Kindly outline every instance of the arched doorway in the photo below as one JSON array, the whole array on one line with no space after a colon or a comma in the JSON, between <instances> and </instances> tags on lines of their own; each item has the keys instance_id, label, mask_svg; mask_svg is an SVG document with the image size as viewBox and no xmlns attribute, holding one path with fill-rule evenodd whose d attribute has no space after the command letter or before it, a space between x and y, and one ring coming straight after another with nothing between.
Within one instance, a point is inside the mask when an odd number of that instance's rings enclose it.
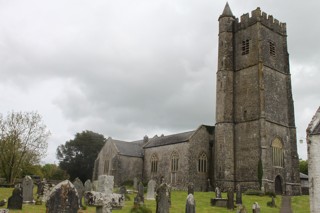
<instances>
[{"instance_id":1,"label":"arched doorway","mask_svg":"<svg viewBox=\"0 0 320 213\"><path fill-rule=\"evenodd\" d=\"M283 193L282 188L282 181L280 175L278 175L277 177L276 175L275 182L275 194L280 195Z\"/></svg>"}]
</instances>

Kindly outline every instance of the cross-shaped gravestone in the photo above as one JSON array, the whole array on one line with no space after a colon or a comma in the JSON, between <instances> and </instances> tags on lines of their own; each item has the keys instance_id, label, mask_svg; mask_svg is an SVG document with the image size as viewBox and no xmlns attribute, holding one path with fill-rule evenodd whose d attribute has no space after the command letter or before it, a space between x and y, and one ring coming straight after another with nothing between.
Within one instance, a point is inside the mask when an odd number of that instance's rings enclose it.
<instances>
[{"instance_id":1,"label":"cross-shaped gravestone","mask_svg":"<svg viewBox=\"0 0 320 213\"><path fill-rule=\"evenodd\" d=\"M76 178L73 183L73 184L76 189L78 193L79 199L80 207L83 207L82 203L82 199L84 192L84 186L82 182L79 178Z\"/></svg>"},{"instance_id":2,"label":"cross-shaped gravestone","mask_svg":"<svg viewBox=\"0 0 320 213\"><path fill-rule=\"evenodd\" d=\"M84 195L84 197L86 205L91 206L95 206L96 208L96 212L99 213L111 213L112 208L113 209L118 209L122 208L124 199L124 196L120 194L116 194L112 193L113 189L113 176L101 175L98 179L98 191L86 191Z\"/></svg>"}]
</instances>

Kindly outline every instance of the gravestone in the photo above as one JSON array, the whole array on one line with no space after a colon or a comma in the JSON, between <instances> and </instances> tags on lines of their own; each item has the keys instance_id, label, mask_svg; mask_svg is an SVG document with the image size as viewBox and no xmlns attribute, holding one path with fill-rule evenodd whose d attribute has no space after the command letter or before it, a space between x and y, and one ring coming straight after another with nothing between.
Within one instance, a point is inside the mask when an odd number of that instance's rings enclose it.
<instances>
[{"instance_id":1,"label":"gravestone","mask_svg":"<svg viewBox=\"0 0 320 213\"><path fill-rule=\"evenodd\" d=\"M45 183L43 187L43 193L42 198L40 195L40 200L42 200L42 202L46 202L50 194L50 193L54 186L54 184L49 183Z\"/></svg>"},{"instance_id":2,"label":"gravestone","mask_svg":"<svg viewBox=\"0 0 320 213\"><path fill-rule=\"evenodd\" d=\"M34 202L33 195L33 181L31 177L29 176L25 176L22 181L23 195L22 194L23 198L23 202L26 203L32 203Z\"/></svg>"},{"instance_id":3,"label":"gravestone","mask_svg":"<svg viewBox=\"0 0 320 213\"><path fill-rule=\"evenodd\" d=\"M119 193L123 195L127 194L127 190L125 186L121 186L119 190Z\"/></svg>"},{"instance_id":4,"label":"gravestone","mask_svg":"<svg viewBox=\"0 0 320 213\"><path fill-rule=\"evenodd\" d=\"M135 198L134 199L134 204L137 205L143 205L144 201L144 187L141 181L140 181L138 185L138 192Z\"/></svg>"},{"instance_id":5,"label":"gravestone","mask_svg":"<svg viewBox=\"0 0 320 213\"><path fill-rule=\"evenodd\" d=\"M78 194L80 207L83 207L82 203L82 199L84 192L84 186L81 180L77 177L74 181L73 184L76 189Z\"/></svg>"},{"instance_id":6,"label":"gravestone","mask_svg":"<svg viewBox=\"0 0 320 213\"><path fill-rule=\"evenodd\" d=\"M148 182L147 194L146 199L149 200L155 200L155 193L156 181L152 179Z\"/></svg>"},{"instance_id":7,"label":"gravestone","mask_svg":"<svg viewBox=\"0 0 320 213\"><path fill-rule=\"evenodd\" d=\"M0 213L9 213L9 209L0 209Z\"/></svg>"},{"instance_id":8,"label":"gravestone","mask_svg":"<svg viewBox=\"0 0 320 213\"><path fill-rule=\"evenodd\" d=\"M97 191L100 192L107 194L111 194L113 193L114 177L112 176L104 175L100 175L98 178L98 182Z\"/></svg>"},{"instance_id":9,"label":"gravestone","mask_svg":"<svg viewBox=\"0 0 320 213\"><path fill-rule=\"evenodd\" d=\"M193 183L189 183L188 186L188 196L190 194L194 194L194 184Z\"/></svg>"},{"instance_id":10,"label":"gravestone","mask_svg":"<svg viewBox=\"0 0 320 213\"><path fill-rule=\"evenodd\" d=\"M48 199L46 203L46 213L77 213L79 208L79 199L78 194L75 187L74 186L69 180L64 180L66 181L61 182L54 187L53 188L50 193Z\"/></svg>"},{"instance_id":11,"label":"gravestone","mask_svg":"<svg viewBox=\"0 0 320 213\"><path fill-rule=\"evenodd\" d=\"M233 211L234 207L234 193L232 189L233 188L229 188L227 192L227 199L228 197L227 202L227 209L232 209Z\"/></svg>"},{"instance_id":12,"label":"gravestone","mask_svg":"<svg viewBox=\"0 0 320 213\"><path fill-rule=\"evenodd\" d=\"M133 183L133 189L136 190L137 190L138 184L138 179L135 177L134 176Z\"/></svg>"},{"instance_id":13,"label":"gravestone","mask_svg":"<svg viewBox=\"0 0 320 213\"><path fill-rule=\"evenodd\" d=\"M86 205L91 206L95 206L96 208L96 212L104 213L108 213L111 212L112 209L120 209L123 207L124 203L124 195L112 193L113 194L107 194L99 192L91 191L86 191L84 194L84 198Z\"/></svg>"},{"instance_id":14,"label":"gravestone","mask_svg":"<svg viewBox=\"0 0 320 213\"><path fill-rule=\"evenodd\" d=\"M211 181L209 178L207 181L207 190L208 192L213 191L212 184L211 186Z\"/></svg>"},{"instance_id":15,"label":"gravestone","mask_svg":"<svg viewBox=\"0 0 320 213\"><path fill-rule=\"evenodd\" d=\"M96 180L92 182L92 191L97 191L98 189L98 180Z\"/></svg>"},{"instance_id":16,"label":"gravestone","mask_svg":"<svg viewBox=\"0 0 320 213\"><path fill-rule=\"evenodd\" d=\"M195 201L194 197L192 193L189 193L187 197L186 204L186 206L185 213L194 213L196 212L195 205Z\"/></svg>"},{"instance_id":17,"label":"gravestone","mask_svg":"<svg viewBox=\"0 0 320 213\"><path fill-rule=\"evenodd\" d=\"M246 206L240 205L237 206L237 211L235 212L240 213L247 213L247 211L245 207Z\"/></svg>"},{"instance_id":18,"label":"gravestone","mask_svg":"<svg viewBox=\"0 0 320 213\"><path fill-rule=\"evenodd\" d=\"M170 198L169 195L170 191L169 187L166 183L162 181L162 182L158 187L156 191L157 195L156 196L156 213L169 213L170 202Z\"/></svg>"},{"instance_id":19,"label":"gravestone","mask_svg":"<svg viewBox=\"0 0 320 213\"><path fill-rule=\"evenodd\" d=\"M7 208L10 209L20 209L21 211L22 207L23 199L22 194L22 190L19 186L19 188L14 188L13 193L12 191L12 195L10 198L9 196Z\"/></svg>"},{"instance_id":20,"label":"gravestone","mask_svg":"<svg viewBox=\"0 0 320 213\"><path fill-rule=\"evenodd\" d=\"M215 194L216 198L222 198L221 192L219 187L217 186L215 189Z\"/></svg>"},{"instance_id":21,"label":"gravestone","mask_svg":"<svg viewBox=\"0 0 320 213\"><path fill-rule=\"evenodd\" d=\"M85 203L89 206L95 206L96 208L96 212L99 213L110 213L112 208L113 209L120 209L123 207L124 203L124 195L120 194L116 194L112 193L113 189L113 181L114 177L112 176L102 175L98 177L98 191L87 191L84 193L84 197Z\"/></svg>"},{"instance_id":22,"label":"gravestone","mask_svg":"<svg viewBox=\"0 0 320 213\"><path fill-rule=\"evenodd\" d=\"M252 212L255 213L260 213L260 207L258 203L259 202L255 202L252 206Z\"/></svg>"},{"instance_id":23,"label":"gravestone","mask_svg":"<svg viewBox=\"0 0 320 213\"><path fill-rule=\"evenodd\" d=\"M87 191L92 191L93 190L91 180L90 179L86 180L86 182L84 184L84 190Z\"/></svg>"},{"instance_id":24,"label":"gravestone","mask_svg":"<svg viewBox=\"0 0 320 213\"><path fill-rule=\"evenodd\" d=\"M237 184L236 187L236 203L237 205L241 205L242 203L242 195L241 188L240 184Z\"/></svg>"}]
</instances>

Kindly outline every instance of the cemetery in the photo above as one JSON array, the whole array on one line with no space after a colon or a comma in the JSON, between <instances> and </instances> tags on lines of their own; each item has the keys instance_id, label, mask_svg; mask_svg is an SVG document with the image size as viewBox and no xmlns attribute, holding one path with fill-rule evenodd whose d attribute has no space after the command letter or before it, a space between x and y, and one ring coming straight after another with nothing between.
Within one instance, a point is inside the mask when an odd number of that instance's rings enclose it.
<instances>
[{"instance_id":1,"label":"cemetery","mask_svg":"<svg viewBox=\"0 0 320 213\"><path fill-rule=\"evenodd\" d=\"M113 176L104 175L99 177L99 181L91 184L88 180L84 185L79 179L75 179L72 183L68 180L63 181L54 186L48 187L50 192L39 192L36 185L32 183L31 179L27 182L14 188L0 188L0 200L8 200L8 203L0 207L0 212L9 209L7 212L31 212L35 213L39 212L70 212L93 213L97 212L106 213L112 212L121 213L133 212L134 207L143 206L152 211L150 212L173 213L179 213L183 212L192 213L197 212L201 213L210 212L252 212L252 208L259 207L260 212L279 213L281 206L281 196L271 197L269 195L241 192L240 186L236 186L236 191L230 190L227 192L222 192L216 188L215 191L203 192L195 192L191 183L187 191L182 191L172 190L170 184L163 182L158 184L152 180L147 183L139 182L136 187L129 185L116 188L113 187ZM295 213L302 213L309 212L309 196L305 195L301 196L293 196L291 201L292 209ZM42 196L46 194L41 204L36 204L34 201L24 202L25 198ZM212 206L212 199L222 199L226 200L225 206ZM30 191L30 183L35 187ZM27 189L24 192L23 188ZM83 197L80 197L81 193Z\"/></svg>"}]
</instances>

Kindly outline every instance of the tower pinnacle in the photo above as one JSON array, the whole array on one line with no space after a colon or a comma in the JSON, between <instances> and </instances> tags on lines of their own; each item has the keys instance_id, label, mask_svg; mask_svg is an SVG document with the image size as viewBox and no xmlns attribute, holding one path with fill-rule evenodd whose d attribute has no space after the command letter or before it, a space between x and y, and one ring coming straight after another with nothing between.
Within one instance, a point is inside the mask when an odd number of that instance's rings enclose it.
<instances>
[{"instance_id":1,"label":"tower pinnacle","mask_svg":"<svg viewBox=\"0 0 320 213\"><path fill-rule=\"evenodd\" d=\"M223 17L233 17L233 14L229 6L228 2L227 2L224 9L222 14L221 14L220 18Z\"/></svg>"}]
</instances>

